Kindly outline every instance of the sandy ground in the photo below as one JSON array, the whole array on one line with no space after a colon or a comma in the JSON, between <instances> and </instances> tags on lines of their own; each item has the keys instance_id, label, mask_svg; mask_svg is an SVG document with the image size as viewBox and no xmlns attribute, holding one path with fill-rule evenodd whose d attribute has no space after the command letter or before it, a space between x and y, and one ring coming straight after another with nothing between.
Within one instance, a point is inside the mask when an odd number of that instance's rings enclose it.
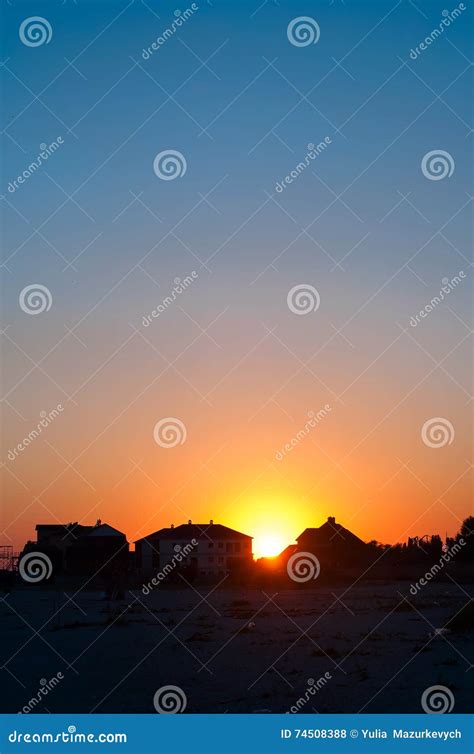
<instances>
[{"instance_id":1,"label":"sandy ground","mask_svg":"<svg viewBox=\"0 0 474 754\"><path fill-rule=\"evenodd\" d=\"M0 602L1 646L3 681L3 713L20 711L47 681L60 672L64 677L34 709L38 712L80 712L154 713L153 698L157 688L168 685L180 686L187 698L186 712L284 712L290 709L315 681L327 674L325 684L301 706L300 712L422 712L420 697L425 688L439 684L449 687L455 696L455 712L469 712L468 687L472 672L466 672L473 661L472 634L450 633L433 638L433 633L468 602L471 586L429 583L416 597L410 596L408 582L384 584L374 582L357 585L343 595L344 586L279 591L274 597L270 591L227 588L201 584L194 589L156 589L146 597L138 590L128 593L124 601L109 603L99 591L80 593L54 616L67 599L62 589L16 588ZM413 606L401 601L400 594L407 596Z\"/></svg>"}]
</instances>

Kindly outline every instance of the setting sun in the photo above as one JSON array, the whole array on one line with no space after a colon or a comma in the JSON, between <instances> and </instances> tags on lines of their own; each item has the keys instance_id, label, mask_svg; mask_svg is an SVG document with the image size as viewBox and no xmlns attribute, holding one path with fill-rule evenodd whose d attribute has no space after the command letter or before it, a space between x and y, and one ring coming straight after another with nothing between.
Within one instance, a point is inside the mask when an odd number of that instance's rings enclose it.
<instances>
[{"instance_id":1,"label":"setting sun","mask_svg":"<svg viewBox=\"0 0 474 754\"><path fill-rule=\"evenodd\" d=\"M277 534L268 533L266 534L257 535L254 540L254 553L256 557L273 557L279 554L285 547L286 543L283 537Z\"/></svg>"}]
</instances>

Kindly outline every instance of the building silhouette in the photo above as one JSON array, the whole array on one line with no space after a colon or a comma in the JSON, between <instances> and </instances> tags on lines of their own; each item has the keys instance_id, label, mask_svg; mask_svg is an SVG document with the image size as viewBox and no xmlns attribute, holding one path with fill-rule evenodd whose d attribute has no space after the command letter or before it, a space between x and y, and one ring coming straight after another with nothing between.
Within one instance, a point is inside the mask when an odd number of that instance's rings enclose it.
<instances>
[{"instance_id":1,"label":"building silhouette","mask_svg":"<svg viewBox=\"0 0 474 754\"><path fill-rule=\"evenodd\" d=\"M137 571L145 577L164 568L172 562L189 569L192 575L204 577L218 577L252 565L253 560L252 549L252 537L220 524L215 524L212 520L207 524L193 524L191 520L186 524L161 529L135 541L135 560Z\"/></svg>"}]
</instances>

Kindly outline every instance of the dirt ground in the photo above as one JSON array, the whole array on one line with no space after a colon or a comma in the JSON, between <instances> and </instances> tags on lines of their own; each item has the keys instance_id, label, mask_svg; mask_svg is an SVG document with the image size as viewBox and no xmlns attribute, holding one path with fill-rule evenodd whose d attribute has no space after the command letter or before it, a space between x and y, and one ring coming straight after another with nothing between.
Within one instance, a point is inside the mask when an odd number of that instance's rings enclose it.
<instances>
[{"instance_id":1,"label":"dirt ground","mask_svg":"<svg viewBox=\"0 0 474 754\"><path fill-rule=\"evenodd\" d=\"M206 584L184 589L158 587L146 596L138 589L126 593L124 600L109 602L102 592L80 592L51 588L18 588L3 596L0 609L4 712L32 711L69 712L154 713L154 693L163 686L178 686L186 700L185 712L329 712L420 713L422 691L437 684L450 688L455 700L454 712L469 712L468 688L473 660L472 633L438 630L468 602L473 587L451 583L429 584L413 597L406 582L357 584L346 592L343 586L287 590L276 594L258 589L246 590ZM49 690L51 678L59 676L59 681ZM39 703L28 704L39 695Z\"/></svg>"}]
</instances>

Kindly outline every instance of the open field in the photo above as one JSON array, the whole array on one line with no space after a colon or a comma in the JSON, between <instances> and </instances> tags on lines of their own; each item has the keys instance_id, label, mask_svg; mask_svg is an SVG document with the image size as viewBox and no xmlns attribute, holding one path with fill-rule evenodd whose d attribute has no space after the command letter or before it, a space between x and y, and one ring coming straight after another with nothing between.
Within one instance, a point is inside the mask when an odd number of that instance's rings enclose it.
<instances>
[{"instance_id":1,"label":"open field","mask_svg":"<svg viewBox=\"0 0 474 754\"><path fill-rule=\"evenodd\" d=\"M19 712L48 680L61 673L63 677L30 711L141 713L154 712L153 697L158 688L168 685L179 686L187 697L186 712L286 712L301 698L300 712L421 712L420 697L425 688L440 684L454 692L456 712L468 712L468 686L473 659L472 632L435 632L467 603L473 587L451 583L430 584L413 598L407 582L359 584L347 590L340 586L286 590L278 593L205 585L184 589L158 588L145 597L139 589L127 593L124 600L109 602L100 591L79 593L68 602L75 590L17 588L5 596L0 608L2 630L3 712ZM321 687L313 693L305 693L314 685Z\"/></svg>"}]
</instances>

